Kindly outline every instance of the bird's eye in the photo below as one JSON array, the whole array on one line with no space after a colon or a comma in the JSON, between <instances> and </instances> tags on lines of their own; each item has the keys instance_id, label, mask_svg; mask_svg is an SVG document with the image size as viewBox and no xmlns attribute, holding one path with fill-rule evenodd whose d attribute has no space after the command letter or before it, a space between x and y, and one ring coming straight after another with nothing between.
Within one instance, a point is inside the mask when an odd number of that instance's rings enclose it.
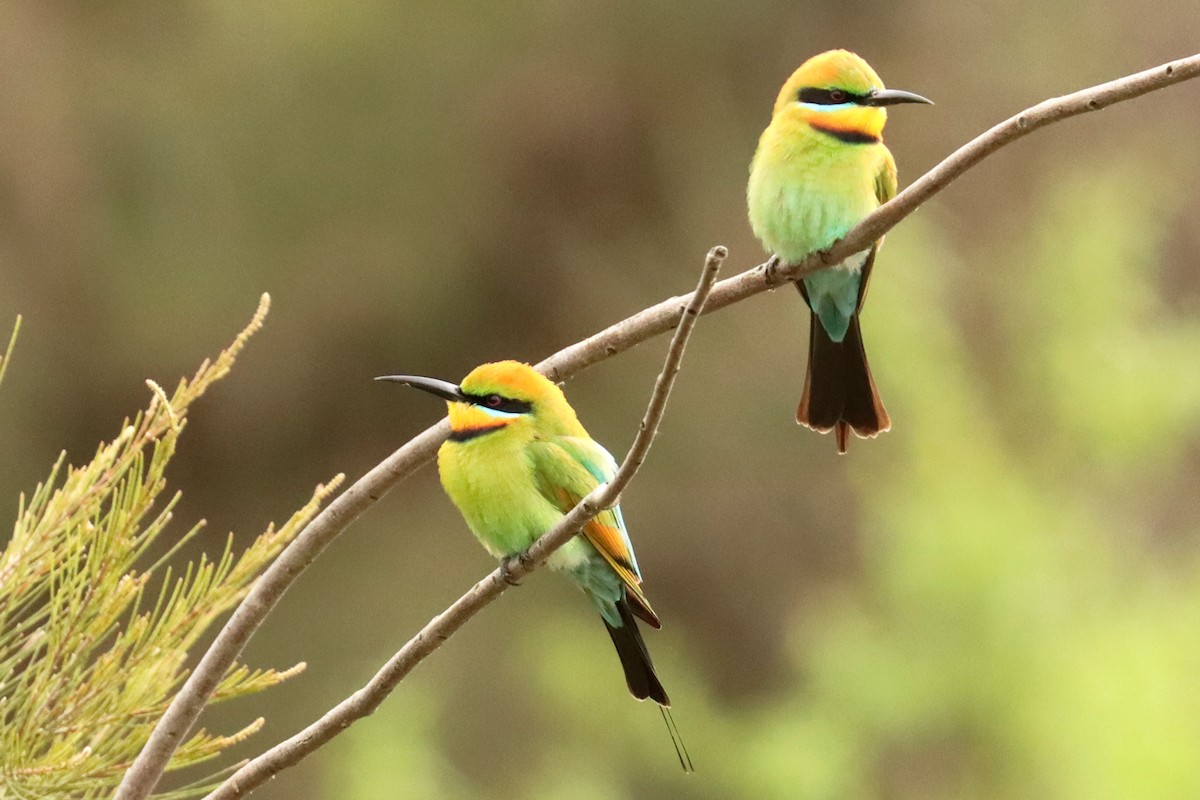
<instances>
[{"instance_id":1,"label":"bird's eye","mask_svg":"<svg viewBox=\"0 0 1200 800\"><path fill-rule=\"evenodd\" d=\"M486 405L492 408L499 408L503 402L503 398L497 394L488 395L485 400Z\"/></svg>"},{"instance_id":2,"label":"bird's eye","mask_svg":"<svg viewBox=\"0 0 1200 800\"><path fill-rule=\"evenodd\" d=\"M854 95L844 89L827 89L812 87L805 87L800 90L798 100L802 103L807 103L817 105L836 105L853 101Z\"/></svg>"}]
</instances>

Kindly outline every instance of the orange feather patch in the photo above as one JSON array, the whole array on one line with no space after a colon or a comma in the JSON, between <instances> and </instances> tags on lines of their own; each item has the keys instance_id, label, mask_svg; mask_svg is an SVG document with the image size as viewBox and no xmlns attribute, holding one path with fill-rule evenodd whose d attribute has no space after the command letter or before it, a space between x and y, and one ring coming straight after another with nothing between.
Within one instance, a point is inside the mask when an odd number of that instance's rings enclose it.
<instances>
[{"instance_id":1,"label":"orange feather patch","mask_svg":"<svg viewBox=\"0 0 1200 800\"><path fill-rule=\"evenodd\" d=\"M531 400L542 396L554 384L522 362L508 360L481 365L474 370L462 381L464 390L481 393L496 391L510 397Z\"/></svg>"},{"instance_id":2,"label":"orange feather patch","mask_svg":"<svg viewBox=\"0 0 1200 800\"><path fill-rule=\"evenodd\" d=\"M656 629L661 628L661 622L651 607L640 587L641 580L633 569L631 555L621 532L615 525L607 524L601 520L604 516L612 517L611 512L603 512L585 525L582 532L587 539L617 574L625 585L632 609L637 616ZM557 489L560 507L565 514L582 499L563 489Z\"/></svg>"}]
</instances>

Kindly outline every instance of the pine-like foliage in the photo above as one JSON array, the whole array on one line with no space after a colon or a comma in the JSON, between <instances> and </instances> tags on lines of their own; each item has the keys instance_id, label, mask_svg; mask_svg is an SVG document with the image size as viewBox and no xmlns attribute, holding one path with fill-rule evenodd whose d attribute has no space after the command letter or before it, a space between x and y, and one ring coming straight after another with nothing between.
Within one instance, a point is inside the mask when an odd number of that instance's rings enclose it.
<instances>
[{"instance_id":1,"label":"pine-like foliage","mask_svg":"<svg viewBox=\"0 0 1200 800\"><path fill-rule=\"evenodd\" d=\"M174 552L200 529L202 522L176 538L165 554L143 567L153 544L166 534L178 493L162 504L157 501L166 486L164 473L183 429L190 404L227 373L247 340L262 325L270 300L265 294L254 319L214 361L205 361L191 380L182 380L170 397L151 381L152 397L147 409L125 423L115 440L101 445L89 464L66 468L62 456L30 497L22 495L12 537L0 556L0 798L102 798L110 795L186 676L187 653L204 631L243 597L258 574L314 514L342 477L323 487L277 531L272 525L237 557L230 538L218 559L202 556L179 571L167 564ZM170 770L207 760L262 727L262 718L226 737L199 730L176 752ZM237 697L267 688L304 669L302 663L286 671L254 670L237 664L224 677L213 700ZM197 786L174 794L197 794L204 786ZM0 368L1 377L12 350L11 344Z\"/></svg>"},{"instance_id":2,"label":"pine-like foliage","mask_svg":"<svg viewBox=\"0 0 1200 800\"><path fill-rule=\"evenodd\" d=\"M22 317L18 316L6 351L3 356L0 356L0 382L2 382L5 371L10 360L19 330Z\"/></svg>"}]
</instances>

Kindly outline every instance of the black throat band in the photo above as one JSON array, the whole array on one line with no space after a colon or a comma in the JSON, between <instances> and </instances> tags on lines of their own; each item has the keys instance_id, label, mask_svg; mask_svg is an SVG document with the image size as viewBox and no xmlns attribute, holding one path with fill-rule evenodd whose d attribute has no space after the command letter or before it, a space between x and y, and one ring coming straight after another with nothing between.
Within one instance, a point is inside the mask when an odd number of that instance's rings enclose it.
<instances>
[{"instance_id":1,"label":"black throat band","mask_svg":"<svg viewBox=\"0 0 1200 800\"><path fill-rule=\"evenodd\" d=\"M503 423L489 425L465 428L454 430L448 436L448 441L459 442L463 442L471 440L492 432L503 429L508 423Z\"/></svg>"},{"instance_id":2,"label":"black throat band","mask_svg":"<svg viewBox=\"0 0 1200 800\"><path fill-rule=\"evenodd\" d=\"M864 132L848 130L844 130L812 124L814 129L849 144L872 144L880 142L880 138Z\"/></svg>"}]
</instances>

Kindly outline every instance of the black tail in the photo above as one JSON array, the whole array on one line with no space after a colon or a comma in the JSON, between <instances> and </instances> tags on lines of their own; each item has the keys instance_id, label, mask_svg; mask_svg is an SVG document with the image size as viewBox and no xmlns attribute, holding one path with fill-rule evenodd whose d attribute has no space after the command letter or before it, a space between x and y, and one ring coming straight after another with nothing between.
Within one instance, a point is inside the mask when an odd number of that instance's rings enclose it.
<instances>
[{"instance_id":1,"label":"black tail","mask_svg":"<svg viewBox=\"0 0 1200 800\"><path fill-rule=\"evenodd\" d=\"M621 627L613 627L605 620L606 628L615 647L625 674L627 685L633 696L639 700L652 699L658 704L681 766L686 773L694 772L693 764L669 710L670 702L666 692L656 674L649 654L636 623L632 609L627 599L623 597L616 605L622 621Z\"/></svg>"},{"instance_id":2,"label":"black tail","mask_svg":"<svg viewBox=\"0 0 1200 800\"><path fill-rule=\"evenodd\" d=\"M890 421L871 376L861 336L858 313L852 319L842 343L833 342L815 314L810 317L810 342L806 377L802 396L796 414L797 422L820 432L835 431L839 454L846 452L851 428L860 437L869 438L890 428Z\"/></svg>"},{"instance_id":3,"label":"black tail","mask_svg":"<svg viewBox=\"0 0 1200 800\"><path fill-rule=\"evenodd\" d=\"M890 429L890 419L879 396L871 375L861 335L859 316L866 294L876 251L873 247L863 265L857 306L842 342L838 343L831 339L815 312L811 313L808 361L803 391L796 415L797 422L819 432L825 433L834 430L839 453L846 453L851 428L859 437L868 438ZM802 279L794 284L811 310L811 303Z\"/></svg>"},{"instance_id":4,"label":"black tail","mask_svg":"<svg viewBox=\"0 0 1200 800\"><path fill-rule=\"evenodd\" d=\"M640 700L651 699L662 706L669 706L670 702L666 692L656 674L649 654L641 635L627 600L623 598L616 605L623 624L619 627L614 627L605 622L606 628L614 645L622 665L629 690L634 697Z\"/></svg>"}]
</instances>

